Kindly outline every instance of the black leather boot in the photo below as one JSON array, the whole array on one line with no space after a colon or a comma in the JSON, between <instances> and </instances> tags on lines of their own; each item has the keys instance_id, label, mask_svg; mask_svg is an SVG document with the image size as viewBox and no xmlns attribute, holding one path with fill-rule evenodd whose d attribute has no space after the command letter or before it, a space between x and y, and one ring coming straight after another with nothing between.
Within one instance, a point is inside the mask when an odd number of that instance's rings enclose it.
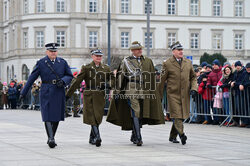
<instances>
[{"instance_id":1,"label":"black leather boot","mask_svg":"<svg viewBox=\"0 0 250 166\"><path fill-rule=\"evenodd\" d=\"M131 134L131 136L130 141L134 143L132 144L136 144L136 137L134 129L134 126Z\"/></svg>"},{"instance_id":2,"label":"black leather boot","mask_svg":"<svg viewBox=\"0 0 250 166\"><path fill-rule=\"evenodd\" d=\"M92 126L92 131L94 135L94 141L93 141L97 147L101 146L101 142L102 142L99 131L99 128L97 126L93 126L92 124L91 128Z\"/></svg>"},{"instance_id":3,"label":"black leather boot","mask_svg":"<svg viewBox=\"0 0 250 166\"><path fill-rule=\"evenodd\" d=\"M52 127L52 123L50 122L45 122L45 126L48 137L48 142L47 143L50 148L54 148L56 145L54 137L54 135Z\"/></svg>"},{"instance_id":4,"label":"black leather boot","mask_svg":"<svg viewBox=\"0 0 250 166\"><path fill-rule=\"evenodd\" d=\"M137 117L133 117L133 122L134 126L135 136L136 139L134 143L138 145L136 146L141 146L143 144L140 130L140 126L139 119Z\"/></svg>"},{"instance_id":5,"label":"black leather boot","mask_svg":"<svg viewBox=\"0 0 250 166\"><path fill-rule=\"evenodd\" d=\"M184 145L186 144L187 137L184 133L181 135L179 135L183 146Z\"/></svg>"},{"instance_id":6,"label":"black leather boot","mask_svg":"<svg viewBox=\"0 0 250 166\"><path fill-rule=\"evenodd\" d=\"M90 144L95 145L94 138L95 137L93 133L92 128L90 132L89 142Z\"/></svg>"},{"instance_id":7,"label":"black leather boot","mask_svg":"<svg viewBox=\"0 0 250 166\"><path fill-rule=\"evenodd\" d=\"M179 143L179 141L175 138L169 138L169 141L173 143Z\"/></svg>"},{"instance_id":8,"label":"black leather boot","mask_svg":"<svg viewBox=\"0 0 250 166\"><path fill-rule=\"evenodd\" d=\"M60 122L51 122L52 124L52 128L54 136L55 138L56 133L59 123ZM57 146L56 142L55 145Z\"/></svg>"},{"instance_id":9,"label":"black leather boot","mask_svg":"<svg viewBox=\"0 0 250 166\"><path fill-rule=\"evenodd\" d=\"M52 128L54 136L55 138L56 133L59 123L60 122L51 122L52 126Z\"/></svg>"}]
</instances>

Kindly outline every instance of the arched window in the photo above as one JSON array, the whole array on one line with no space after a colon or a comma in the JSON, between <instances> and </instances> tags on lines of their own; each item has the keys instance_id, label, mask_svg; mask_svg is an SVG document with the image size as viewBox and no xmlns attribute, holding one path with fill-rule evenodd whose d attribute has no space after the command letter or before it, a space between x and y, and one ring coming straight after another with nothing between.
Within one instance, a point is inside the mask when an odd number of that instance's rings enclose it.
<instances>
[{"instance_id":1,"label":"arched window","mask_svg":"<svg viewBox=\"0 0 250 166\"><path fill-rule=\"evenodd\" d=\"M28 65L23 64L22 67L22 80L27 80L29 75L29 70L27 66Z\"/></svg>"},{"instance_id":2,"label":"arched window","mask_svg":"<svg viewBox=\"0 0 250 166\"><path fill-rule=\"evenodd\" d=\"M14 81L15 77L14 70L14 66L12 64L12 68L11 79L13 79Z\"/></svg>"}]
</instances>

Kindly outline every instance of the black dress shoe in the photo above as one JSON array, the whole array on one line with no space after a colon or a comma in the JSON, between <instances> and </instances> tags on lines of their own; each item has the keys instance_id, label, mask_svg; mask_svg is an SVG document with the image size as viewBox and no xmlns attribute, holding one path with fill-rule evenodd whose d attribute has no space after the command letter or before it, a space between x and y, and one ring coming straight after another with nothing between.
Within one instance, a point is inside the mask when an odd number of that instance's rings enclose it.
<instances>
[{"instance_id":1,"label":"black dress shoe","mask_svg":"<svg viewBox=\"0 0 250 166\"><path fill-rule=\"evenodd\" d=\"M58 145L54 142L56 141L52 139L49 140L48 141L48 146L51 148L53 148Z\"/></svg>"},{"instance_id":2,"label":"black dress shoe","mask_svg":"<svg viewBox=\"0 0 250 166\"><path fill-rule=\"evenodd\" d=\"M96 145L96 143L94 139L95 138L91 138L90 137L89 142L91 145Z\"/></svg>"},{"instance_id":3,"label":"black dress shoe","mask_svg":"<svg viewBox=\"0 0 250 166\"><path fill-rule=\"evenodd\" d=\"M184 134L183 133L180 137L182 145L185 145L186 144L187 136Z\"/></svg>"},{"instance_id":4,"label":"black dress shoe","mask_svg":"<svg viewBox=\"0 0 250 166\"><path fill-rule=\"evenodd\" d=\"M130 140L133 144L136 144L136 140L135 136L136 138L134 131L132 129L132 132Z\"/></svg>"},{"instance_id":5,"label":"black dress shoe","mask_svg":"<svg viewBox=\"0 0 250 166\"><path fill-rule=\"evenodd\" d=\"M169 141L173 143L179 143L179 141L175 138L169 138Z\"/></svg>"},{"instance_id":6,"label":"black dress shoe","mask_svg":"<svg viewBox=\"0 0 250 166\"><path fill-rule=\"evenodd\" d=\"M138 146L142 146L143 143L142 140L140 140L135 144Z\"/></svg>"},{"instance_id":7,"label":"black dress shoe","mask_svg":"<svg viewBox=\"0 0 250 166\"><path fill-rule=\"evenodd\" d=\"M48 139L47 144L49 144L49 140ZM55 145L56 146L57 146L56 142Z\"/></svg>"}]
</instances>

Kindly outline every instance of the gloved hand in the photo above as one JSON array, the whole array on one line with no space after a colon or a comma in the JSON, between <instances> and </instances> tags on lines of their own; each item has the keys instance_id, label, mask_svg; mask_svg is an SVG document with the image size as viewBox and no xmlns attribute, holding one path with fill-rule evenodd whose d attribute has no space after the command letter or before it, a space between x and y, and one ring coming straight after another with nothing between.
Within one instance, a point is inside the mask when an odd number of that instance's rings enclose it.
<instances>
[{"instance_id":1,"label":"gloved hand","mask_svg":"<svg viewBox=\"0 0 250 166\"><path fill-rule=\"evenodd\" d=\"M207 85L208 88L212 89L213 88L212 85Z\"/></svg>"},{"instance_id":2,"label":"gloved hand","mask_svg":"<svg viewBox=\"0 0 250 166\"><path fill-rule=\"evenodd\" d=\"M57 87L61 88L64 87L64 83L63 80L59 79L59 81L58 79L56 83Z\"/></svg>"},{"instance_id":3,"label":"gloved hand","mask_svg":"<svg viewBox=\"0 0 250 166\"><path fill-rule=\"evenodd\" d=\"M207 85L207 81L203 81L204 86L201 88L206 89L207 88L206 83Z\"/></svg>"},{"instance_id":4,"label":"gloved hand","mask_svg":"<svg viewBox=\"0 0 250 166\"><path fill-rule=\"evenodd\" d=\"M191 95L193 99L197 96L197 92L195 90L191 90L190 92L190 96Z\"/></svg>"}]
</instances>

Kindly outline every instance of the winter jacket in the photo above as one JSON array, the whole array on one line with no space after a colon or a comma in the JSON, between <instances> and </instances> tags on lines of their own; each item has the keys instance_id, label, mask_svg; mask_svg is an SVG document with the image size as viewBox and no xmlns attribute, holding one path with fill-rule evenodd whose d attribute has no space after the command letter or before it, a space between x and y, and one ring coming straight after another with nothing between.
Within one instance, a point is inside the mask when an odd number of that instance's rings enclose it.
<instances>
[{"instance_id":1,"label":"winter jacket","mask_svg":"<svg viewBox=\"0 0 250 166\"><path fill-rule=\"evenodd\" d=\"M243 78L241 84L242 86L243 84L244 88L250 87L250 72L249 74L246 70L243 74L244 77Z\"/></svg>"},{"instance_id":2,"label":"winter jacket","mask_svg":"<svg viewBox=\"0 0 250 166\"><path fill-rule=\"evenodd\" d=\"M11 88L13 87L9 87L8 92L8 96L9 94L8 99L16 99L17 97L17 91L15 87Z\"/></svg>"},{"instance_id":3,"label":"winter jacket","mask_svg":"<svg viewBox=\"0 0 250 166\"><path fill-rule=\"evenodd\" d=\"M213 97L213 94L212 89L211 89L205 86L207 85L204 85L204 82L201 82L198 88L198 93L201 94L203 99L206 100L210 100L211 101Z\"/></svg>"},{"instance_id":4,"label":"winter jacket","mask_svg":"<svg viewBox=\"0 0 250 166\"><path fill-rule=\"evenodd\" d=\"M217 86L220 86L218 87L222 89L222 92L228 92L231 86L231 82L233 81L233 74L230 74L228 78L222 78L221 81L220 80L217 84Z\"/></svg>"},{"instance_id":5,"label":"winter jacket","mask_svg":"<svg viewBox=\"0 0 250 166\"><path fill-rule=\"evenodd\" d=\"M244 80L244 74L246 73L243 73L247 70L243 67L240 71L236 71L234 72L234 76L233 80L235 83L233 89L235 90L235 94L238 95L240 94L239 85L241 85L243 78Z\"/></svg>"},{"instance_id":6,"label":"winter jacket","mask_svg":"<svg viewBox=\"0 0 250 166\"><path fill-rule=\"evenodd\" d=\"M219 69L215 69L211 72L208 74L207 86L208 85L216 86L218 82L222 76L222 73L221 68Z\"/></svg>"}]
</instances>

